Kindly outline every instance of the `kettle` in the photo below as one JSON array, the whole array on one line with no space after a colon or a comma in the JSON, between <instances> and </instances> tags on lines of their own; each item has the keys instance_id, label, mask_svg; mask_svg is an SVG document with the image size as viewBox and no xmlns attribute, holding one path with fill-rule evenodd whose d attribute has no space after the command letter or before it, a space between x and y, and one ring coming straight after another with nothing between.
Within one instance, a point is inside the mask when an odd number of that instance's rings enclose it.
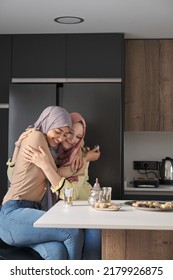
<instances>
[{"instance_id":1,"label":"kettle","mask_svg":"<svg viewBox=\"0 0 173 280\"><path fill-rule=\"evenodd\" d=\"M173 159L169 157L166 157L164 160L163 158L160 166L160 181L162 184L166 184L173 185Z\"/></svg>"}]
</instances>

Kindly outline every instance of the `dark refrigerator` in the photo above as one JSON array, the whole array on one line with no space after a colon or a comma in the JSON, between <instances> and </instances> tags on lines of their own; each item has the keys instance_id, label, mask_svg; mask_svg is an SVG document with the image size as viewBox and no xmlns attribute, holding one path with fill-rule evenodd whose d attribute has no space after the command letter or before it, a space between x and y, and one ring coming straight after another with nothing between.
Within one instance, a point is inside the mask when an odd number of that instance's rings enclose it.
<instances>
[{"instance_id":1,"label":"dark refrigerator","mask_svg":"<svg viewBox=\"0 0 173 280\"><path fill-rule=\"evenodd\" d=\"M122 125L123 121L122 104L122 92L121 83L67 83L59 84L13 84L10 86L9 105L9 156L11 156L14 147L14 143L22 131L29 125L36 121L43 109L48 106L57 105L64 107L69 112L78 112L82 114L87 124L87 130L85 140L85 145L93 148L97 143L100 147L101 155L98 161L90 163L89 172L89 181L92 186L98 177L101 187L109 186L112 187L112 199L122 199L123 181L123 130Z\"/></svg>"}]
</instances>

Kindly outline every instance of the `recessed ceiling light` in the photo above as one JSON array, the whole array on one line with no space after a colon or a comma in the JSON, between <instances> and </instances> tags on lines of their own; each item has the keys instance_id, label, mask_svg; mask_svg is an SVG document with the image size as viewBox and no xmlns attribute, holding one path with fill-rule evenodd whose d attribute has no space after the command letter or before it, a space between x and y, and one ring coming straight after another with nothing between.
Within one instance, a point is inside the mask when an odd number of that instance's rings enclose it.
<instances>
[{"instance_id":1,"label":"recessed ceiling light","mask_svg":"<svg viewBox=\"0 0 173 280\"><path fill-rule=\"evenodd\" d=\"M56 22L62 24L78 24L85 21L83 20L85 19L79 18L81 17L67 16L61 16L63 17L58 17L53 20Z\"/></svg>"}]
</instances>

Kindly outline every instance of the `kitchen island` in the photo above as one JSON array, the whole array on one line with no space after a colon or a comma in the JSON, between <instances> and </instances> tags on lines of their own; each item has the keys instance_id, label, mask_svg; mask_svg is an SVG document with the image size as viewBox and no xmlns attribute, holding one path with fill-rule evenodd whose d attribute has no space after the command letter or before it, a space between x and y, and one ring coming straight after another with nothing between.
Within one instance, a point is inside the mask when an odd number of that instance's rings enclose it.
<instances>
[{"instance_id":1,"label":"kitchen island","mask_svg":"<svg viewBox=\"0 0 173 280\"><path fill-rule=\"evenodd\" d=\"M138 260L143 259L173 259L173 211L145 211L139 210L131 206L124 204L124 201L112 201L115 203L120 203L122 206L119 211L99 211L89 206L87 201L74 201L74 205L70 207L66 207L64 201L60 201L55 205L39 219L34 224L35 227L72 228L97 228L102 229L102 259L112 260L117 259L129 260L134 259Z\"/></svg>"}]
</instances>

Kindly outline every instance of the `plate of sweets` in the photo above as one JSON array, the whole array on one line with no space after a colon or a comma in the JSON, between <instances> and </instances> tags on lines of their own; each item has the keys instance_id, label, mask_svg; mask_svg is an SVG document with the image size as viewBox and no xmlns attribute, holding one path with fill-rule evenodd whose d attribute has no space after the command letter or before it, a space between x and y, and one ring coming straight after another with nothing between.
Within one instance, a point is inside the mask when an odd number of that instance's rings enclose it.
<instances>
[{"instance_id":1,"label":"plate of sweets","mask_svg":"<svg viewBox=\"0 0 173 280\"><path fill-rule=\"evenodd\" d=\"M99 202L96 202L93 208L98 211L118 211L122 206L119 204L109 202L111 203L101 202L97 201Z\"/></svg>"},{"instance_id":2,"label":"plate of sweets","mask_svg":"<svg viewBox=\"0 0 173 280\"><path fill-rule=\"evenodd\" d=\"M173 211L173 202L171 201L161 201L163 202L159 201L136 201L132 203L132 206L139 210L150 211Z\"/></svg>"}]
</instances>

